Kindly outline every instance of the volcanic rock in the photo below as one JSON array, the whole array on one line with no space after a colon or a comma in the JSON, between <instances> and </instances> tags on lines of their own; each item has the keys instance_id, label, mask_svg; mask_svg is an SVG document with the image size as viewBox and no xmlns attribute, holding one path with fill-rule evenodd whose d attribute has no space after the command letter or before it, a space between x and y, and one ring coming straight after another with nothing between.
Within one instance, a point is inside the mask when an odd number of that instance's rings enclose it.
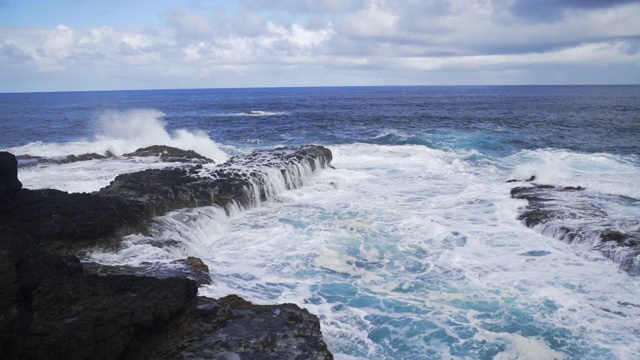
<instances>
[{"instance_id":1,"label":"volcanic rock","mask_svg":"<svg viewBox=\"0 0 640 360\"><path fill-rule=\"evenodd\" d=\"M537 229L543 233L570 243L587 243L606 257L619 263L621 269L634 276L640 275L640 231L607 228L603 228L603 224L610 226L609 214L598 205L598 198L591 198L583 186L575 186L557 187L550 185L533 184L532 186L516 187L511 190L512 198L527 200L527 205L521 209L518 218L528 227ZM637 200L621 198L611 199L611 202L620 201L638 201Z\"/></svg>"},{"instance_id":2,"label":"volcanic rock","mask_svg":"<svg viewBox=\"0 0 640 360\"><path fill-rule=\"evenodd\" d=\"M218 358L222 356L260 359L332 359L321 334L317 317L292 304L264 306L254 305L234 296L218 300L197 297L197 282L176 276L163 278L127 275L88 264L86 268L75 255L94 246L117 248L121 236L137 232L145 232L155 216L180 208L209 205L228 206L250 206L272 192L268 177L278 173L286 189L299 187L301 174L330 166L331 152L323 147L306 146L253 154L251 159L238 158L215 168L196 166L147 171L119 176L107 187L95 193L72 194L55 190L20 190L15 157L10 154L1 156L3 196L0 200L0 352L3 359L49 359L184 358ZM208 269L198 258L188 258L169 265L192 269L188 276L204 282L203 273L208 278Z\"/></svg>"},{"instance_id":3,"label":"volcanic rock","mask_svg":"<svg viewBox=\"0 0 640 360\"><path fill-rule=\"evenodd\" d=\"M186 258L172 261L168 263L156 262L142 262L139 266L123 265L106 265L93 262L87 262L83 263L84 272L87 274L95 274L100 276L117 275L128 275L149 276L162 279L166 278L177 277L194 280L198 286L207 284L211 284L211 278L208 267L201 259L194 257L188 257Z\"/></svg>"},{"instance_id":4,"label":"volcanic rock","mask_svg":"<svg viewBox=\"0 0 640 360\"><path fill-rule=\"evenodd\" d=\"M235 295L231 295L217 300L198 296L196 304L188 309L180 318L171 325L140 337L140 342L132 342L122 355L120 359L150 359L273 359L328 360L333 358L322 339L316 335L321 331L318 318L294 304L268 305L255 305Z\"/></svg>"},{"instance_id":5,"label":"volcanic rock","mask_svg":"<svg viewBox=\"0 0 640 360\"><path fill-rule=\"evenodd\" d=\"M156 145L143 148L139 148L134 152L122 155L126 157L147 157L154 156L158 157L165 162L180 162L203 163L214 163L213 160L199 154L192 150L183 150L178 148L162 145Z\"/></svg>"},{"instance_id":6,"label":"volcanic rock","mask_svg":"<svg viewBox=\"0 0 640 360\"><path fill-rule=\"evenodd\" d=\"M16 157L12 154L7 152L0 152L0 198L4 196L5 194L17 191L22 188L22 183L18 180L17 171L17 161Z\"/></svg>"}]
</instances>

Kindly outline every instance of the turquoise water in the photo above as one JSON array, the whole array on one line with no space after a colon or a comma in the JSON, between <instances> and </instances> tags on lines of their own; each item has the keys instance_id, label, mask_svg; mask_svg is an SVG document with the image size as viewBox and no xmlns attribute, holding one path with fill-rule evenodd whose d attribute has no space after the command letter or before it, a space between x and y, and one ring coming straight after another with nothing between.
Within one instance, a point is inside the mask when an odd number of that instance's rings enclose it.
<instances>
[{"instance_id":1,"label":"turquoise water","mask_svg":"<svg viewBox=\"0 0 640 360\"><path fill-rule=\"evenodd\" d=\"M134 234L125 239L126 246L116 252L100 248L91 254L92 260L113 263L167 262L190 255L201 257L210 268L213 284L199 290L202 295L217 297L233 293L259 303L294 302L319 316L328 346L338 359L636 359L640 353L640 288L638 279L620 270L619 264L594 250L593 238L569 244L554 237L554 228L571 225L589 230L613 226L626 232L640 229L640 158L640 87L406 87L194 90L31 94L0 94L1 121L0 146L19 155L54 156L111 151L117 155L158 143L193 149L220 162L229 157L278 146L315 143L329 147L334 155L333 168L302 177L303 188L279 192L255 208L238 209L228 216L218 208L185 209L159 218L150 236ZM52 187L68 191L94 191L109 183L115 174L168 165L149 160L115 158L60 165L21 166L20 178L28 188ZM540 184L586 187L579 197L562 196L555 206L577 216L560 218L546 228L527 228L517 218L527 201L510 198L510 179L526 179L534 175ZM148 241L178 239L180 247L153 247Z\"/></svg>"}]
</instances>

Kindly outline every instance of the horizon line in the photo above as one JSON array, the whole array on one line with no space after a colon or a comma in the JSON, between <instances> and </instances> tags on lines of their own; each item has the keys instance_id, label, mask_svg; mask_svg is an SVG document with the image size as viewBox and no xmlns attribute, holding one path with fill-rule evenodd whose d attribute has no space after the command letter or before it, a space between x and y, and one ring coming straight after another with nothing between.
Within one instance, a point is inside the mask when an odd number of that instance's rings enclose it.
<instances>
[{"instance_id":1,"label":"horizon line","mask_svg":"<svg viewBox=\"0 0 640 360\"><path fill-rule=\"evenodd\" d=\"M455 85L451 84L445 85L322 85L300 86L260 86L238 87L205 87L183 88L150 88L128 89L107 89L85 90L62 90L26 91L8 91L6 92L0 91L0 95L21 94L69 93L97 92L158 91L200 90L238 90L261 89L290 89L313 88L381 88L385 87L389 88L394 87L589 87L640 86L640 83L634 84L628 84L461 84Z\"/></svg>"}]
</instances>

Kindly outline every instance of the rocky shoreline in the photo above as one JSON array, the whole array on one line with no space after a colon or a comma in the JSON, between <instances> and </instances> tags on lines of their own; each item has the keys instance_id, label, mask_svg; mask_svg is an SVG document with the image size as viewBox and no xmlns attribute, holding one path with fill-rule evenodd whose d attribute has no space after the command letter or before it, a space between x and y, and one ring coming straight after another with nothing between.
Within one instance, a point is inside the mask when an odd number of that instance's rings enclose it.
<instances>
[{"instance_id":1,"label":"rocky shoreline","mask_svg":"<svg viewBox=\"0 0 640 360\"><path fill-rule=\"evenodd\" d=\"M219 299L211 299L197 296L198 284L207 281L206 266L194 258L183 259L187 270L184 275L163 278L140 276L137 269L110 268L94 264L82 264L77 255L90 246L116 246L123 236L146 231L154 218L176 209L214 205L224 208L252 206L269 198L276 186L292 189L302 186L301 175L331 166L332 155L329 149L319 146L301 146L256 153L232 159L217 166L205 166L210 160L182 150L165 147L141 148L136 156L164 156L174 162L192 158L191 165L119 175L108 186L94 193L68 193L50 189L36 190L22 189L17 177L17 160L12 154L0 153L0 351L6 359L124 359L228 358L251 359L333 359L321 335L318 317L293 304L271 305L254 305L234 295Z\"/></svg>"},{"instance_id":2,"label":"rocky shoreline","mask_svg":"<svg viewBox=\"0 0 640 360\"><path fill-rule=\"evenodd\" d=\"M535 176L525 181L531 185L513 187L510 193L512 198L527 200L527 205L522 208L518 217L527 227L536 229L545 234L569 243L583 243L619 264L621 269L632 276L640 276L640 228L632 228L628 229L620 228L621 221L612 220L611 215L599 205L599 197L604 195L592 196L587 189L581 186L568 186L562 187L535 183ZM610 196L609 202L632 202L637 201L621 196ZM517 182L511 179L507 182Z\"/></svg>"}]
</instances>

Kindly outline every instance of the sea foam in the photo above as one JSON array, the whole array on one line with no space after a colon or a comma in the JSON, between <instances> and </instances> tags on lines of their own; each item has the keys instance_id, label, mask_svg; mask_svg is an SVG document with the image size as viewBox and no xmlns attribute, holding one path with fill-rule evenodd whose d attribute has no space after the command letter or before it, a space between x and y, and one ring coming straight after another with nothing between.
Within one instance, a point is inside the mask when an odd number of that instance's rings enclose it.
<instances>
[{"instance_id":1,"label":"sea foam","mask_svg":"<svg viewBox=\"0 0 640 360\"><path fill-rule=\"evenodd\" d=\"M65 143L52 143L34 142L18 147L6 149L16 155L27 155L48 158L54 158L91 153L102 154L111 153L117 157L50 166L44 165L20 169L20 178L26 188L51 188L71 192L88 192L95 191L109 184L117 175L152 168L167 167L167 163L158 162L158 159L130 158L122 158L118 156L152 145L165 145L187 150L193 150L217 162L224 162L228 157L226 152L204 132L180 129L170 132L162 118L164 114L156 110L146 109L138 109L124 112L110 111L101 114L94 124L96 128L94 139L90 141L76 141Z\"/></svg>"},{"instance_id":2,"label":"sea foam","mask_svg":"<svg viewBox=\"0 0 640 360\"><path fill-rule=\"evenodd\" d=\"M81 140L64 143L44 143L40 141L32 142L22 146L6 149L16 155L27 155L45 157L58 157L70 155L80 155L90 153L105 154L109 152L117 156L132 152L140 148L156 145L165 145L180 148L186 150L193 150L220 163L228 158L227 154L203 131L180 129L170 132L162 118L164 114L158 110L148 109L137 109L126 111L108 111L101 114L94 122L95 131L94 138L90 140Z\"/></svg>"},{"instance_id":3,"label":"sea foam","mask_svg":"<svg viewBox=\"0 0 640 360\"><path fill-rule=\"evenodd\" d=\"M94 252L93 257L110 263L164 261L191 255L201 256L210 269L214 284L200 289L202 295L218 297L234 293L257 303L296 302L320 317L325 338L336 358L466 358L471 354L478 358L623 358L640 347L635 346L640 309L633 299L640 294L640 288L611 261L590 250L567 244L529 229L516 220L521 201L508 196L512 185L504 182L531 160L469 160L469 151L448 152L415 145L398 146L363 144L332 146L336 171L322 171L307 180L304 188L278 192L278 196L256 208L237 212L230 217L212 209L179 211L160 221L151 238L134 235L128 248L114 254ZM161 249L148 247L153 240L178 239L183 246ZM596 323L598 331L589 330Z\"/></svg>"}]
</instances>

